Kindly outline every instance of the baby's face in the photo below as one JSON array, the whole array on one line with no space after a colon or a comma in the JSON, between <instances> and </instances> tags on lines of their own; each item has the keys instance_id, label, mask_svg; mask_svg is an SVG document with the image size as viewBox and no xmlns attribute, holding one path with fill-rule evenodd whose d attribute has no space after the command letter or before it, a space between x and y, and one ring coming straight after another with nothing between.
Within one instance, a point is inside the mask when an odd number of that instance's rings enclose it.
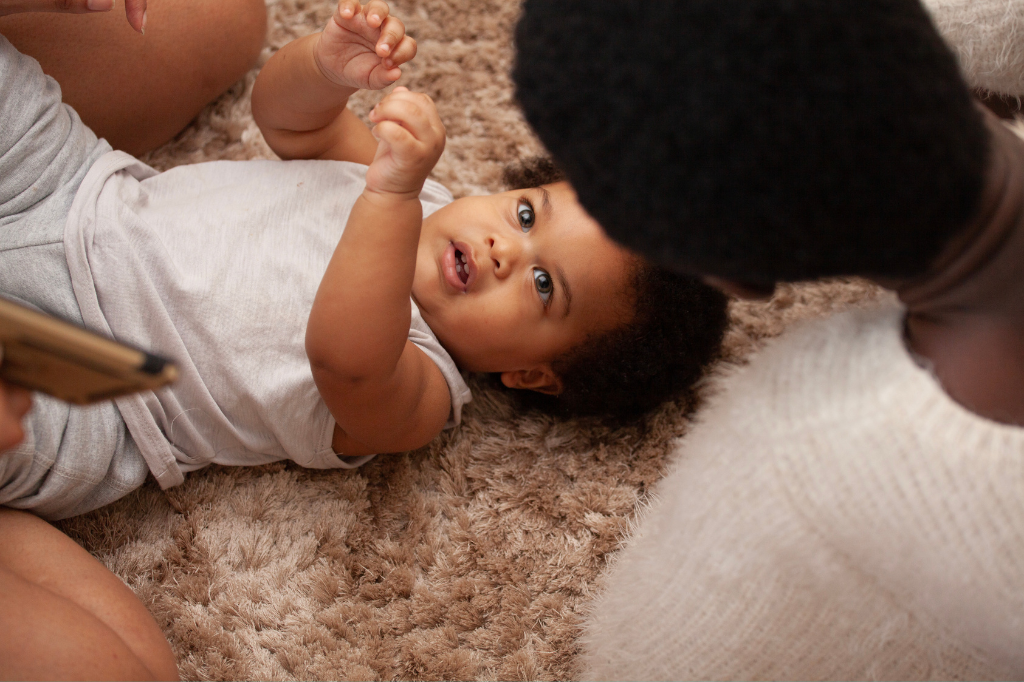
<instances>
[{"instance_id":1,"label":"baby's face","mask_svg":"<svg viewBox=\"0 0 1024 682\"><path fill-rule=\"evenodd\" d=\"M602 332L630 321L632 313L627 288L628 265L633 257L609 239L577 202L574 192L566 182L537 188L460 199L432 214L423 222L412 293L423 317L462 370L485 372L528 370L551 361L582 342L589 334Z\"/></svg>"}]
</instances>

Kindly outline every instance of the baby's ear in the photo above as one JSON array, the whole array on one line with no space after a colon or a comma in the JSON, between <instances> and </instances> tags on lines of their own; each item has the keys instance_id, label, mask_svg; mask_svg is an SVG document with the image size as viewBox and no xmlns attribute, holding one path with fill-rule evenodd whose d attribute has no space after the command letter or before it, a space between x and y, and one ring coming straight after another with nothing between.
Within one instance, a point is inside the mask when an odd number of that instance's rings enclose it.
<instances>
[{"instance_id":1,"label":"baby's ear","mask_svg":"<svg viewBox=\"0 0 1024 682\"><path fill-rule=\"evenodd\" d=\"M562 392L564 387L561 379L553 370L549 364L542 364L529 369L506 371L501 374L501 381L507 388L531 390L550 395L558 395Z\"/></svg>"}]
</instances>

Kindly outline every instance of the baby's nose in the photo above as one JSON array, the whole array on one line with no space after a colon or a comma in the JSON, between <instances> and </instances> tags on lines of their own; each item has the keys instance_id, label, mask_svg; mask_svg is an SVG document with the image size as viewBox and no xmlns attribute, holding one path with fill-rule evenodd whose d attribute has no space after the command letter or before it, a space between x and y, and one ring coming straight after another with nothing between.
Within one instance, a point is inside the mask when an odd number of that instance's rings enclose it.
<instances>
[{"instance_id":1,"label":"baby's nose","mask_svg":"<svg viewBox=\"0 0 1024 682\"><path fill-rule=\"evenodd\" d=\"M521 248L512 240L493 237L488 239L490 246L490 256L493 263L495 274L500 278L504 278L511 274L521 254Z\"/></svg>"}]
</instances>

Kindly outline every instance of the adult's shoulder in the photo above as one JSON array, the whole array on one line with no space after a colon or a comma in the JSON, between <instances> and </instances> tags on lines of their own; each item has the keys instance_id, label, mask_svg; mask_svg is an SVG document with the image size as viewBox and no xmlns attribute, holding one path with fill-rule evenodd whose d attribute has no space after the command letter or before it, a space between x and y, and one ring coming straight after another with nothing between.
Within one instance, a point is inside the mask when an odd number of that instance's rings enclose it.
<instances>
[{"instance_id":1,"label":"adult's shoulder","mask_svg":"<svg viewBox=\"0 0 1024 682\"><path fill-rule=\"evenodd\" d=\"M1011 617L1020 599L1005 603L985 639L977 637L996 597L1006 600L1016 585L1013 579L987 584L995 570L1007 576L1019 553L1007 544L985 558L999 568L980 570L968 565L982 548L1012 526L988 520L985 496L950 478L947 465L930 463L937 450L915 412L944 399L940 388L902 346L902 309L893 303L808 322L784 334L723 379L693 429L677 443L674 462L637 531L605 577L606 585L586 629L587 675L594 678L622 677L671 678L998 676L1013 668L1004 645L1020 635ZM963 527L980 522L986 527L974 544L964 541ZM967 506L951 509L944 501L951 495ZM924 389L916 405L906 397ZM937 413L948 415L947 403Z\"/></svg>"},{"instance_id":2,"label":"adult's shoulder","mask_svg":"<svg viewBox=\"0 0 1024 682\"><path fill-rule=\"evenodd\" d=\"M835 418L849 419L851 403L864 404L862 391L870 392L900 369L907 370L915 365L902 343L903 308L893 299L867 308L860 308L795 324L752 355L744 365L727 369L713 382L708 406L696 418L699 424L718 419L756 421L750 428L767 429L787 428L790 421L796 418L802 428L808 428L808 418L828 420Z\"/></svg>"}]
</instances>

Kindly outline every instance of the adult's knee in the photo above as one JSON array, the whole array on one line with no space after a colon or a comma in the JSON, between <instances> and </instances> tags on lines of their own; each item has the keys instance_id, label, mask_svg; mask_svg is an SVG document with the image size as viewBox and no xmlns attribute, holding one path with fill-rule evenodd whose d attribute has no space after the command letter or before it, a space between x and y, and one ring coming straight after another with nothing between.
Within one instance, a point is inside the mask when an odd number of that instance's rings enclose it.
<instances>
[{"instance_id":1,"label":"adult's knee","mask_svg":"<svg viewBox=\"0 0 1024 682\"><path fill-rule=\"evenodd\" d=\"M267 30L267 12L264 0L224 0L215 5L213 21L207 24L212 30L211 40L215 38L222 52L220 58L210 63L210 68L218 70L219 82L224 83L223 89L230 86L257 64L265 42Z\"/></svg>"}]
</instances>

